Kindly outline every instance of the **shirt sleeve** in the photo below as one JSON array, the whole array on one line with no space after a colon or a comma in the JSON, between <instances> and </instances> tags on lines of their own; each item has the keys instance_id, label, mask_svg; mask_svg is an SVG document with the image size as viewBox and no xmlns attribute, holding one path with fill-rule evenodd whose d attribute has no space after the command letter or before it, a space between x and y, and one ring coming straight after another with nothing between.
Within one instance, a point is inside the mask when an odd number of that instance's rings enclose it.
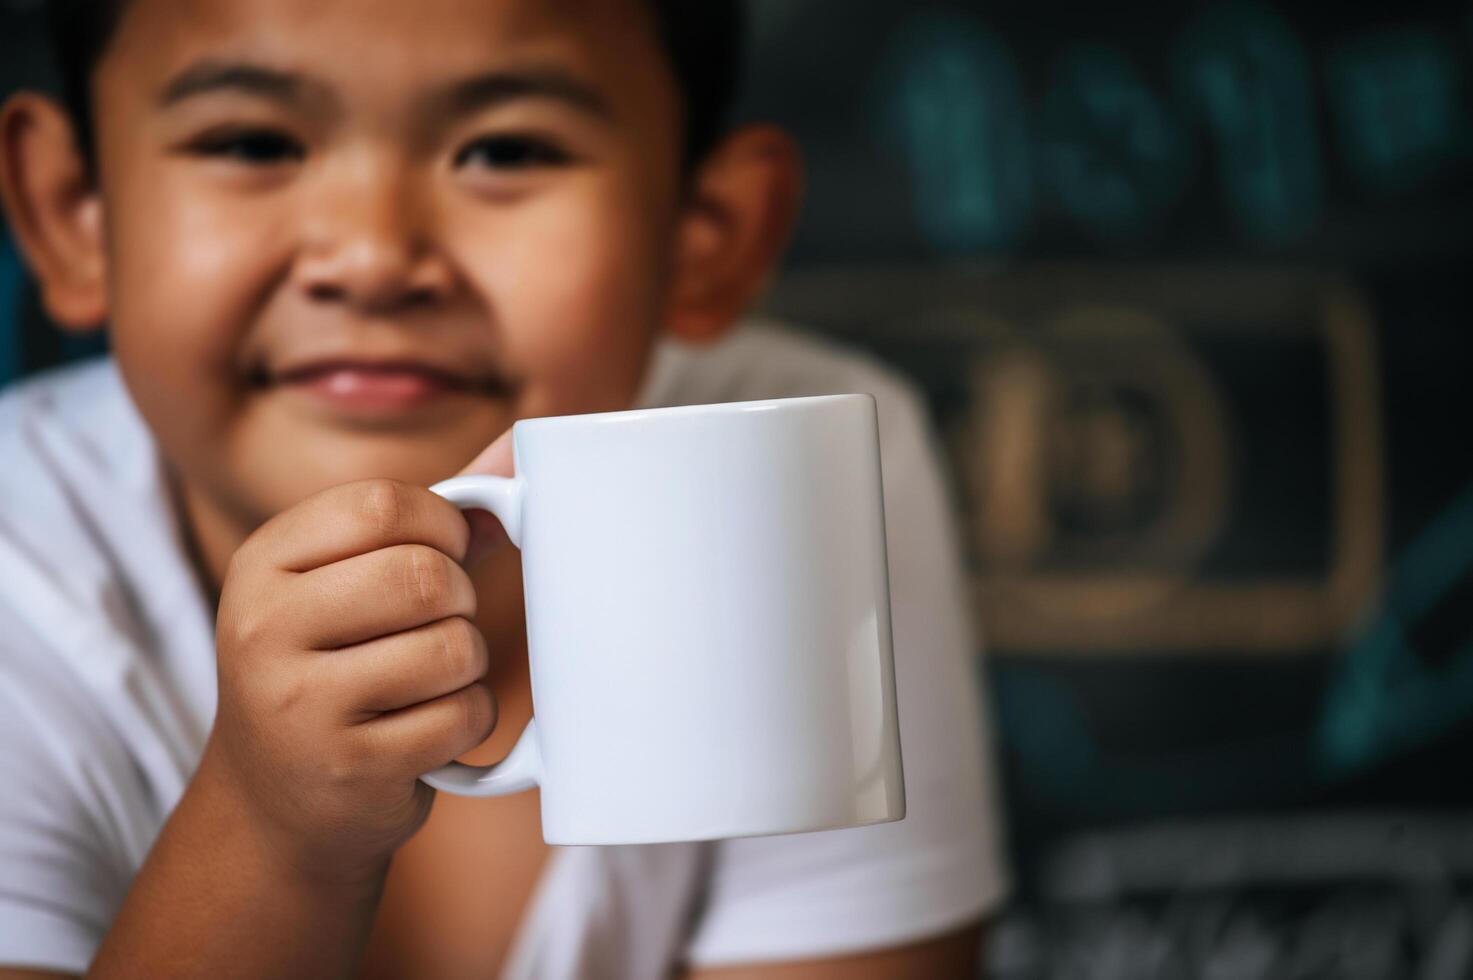
<instances>
[{"instance_id":1,"label":"shirt sleeve","mask_svg":"<svg viewBox=\"0 0 1473 980\"><path fill-rule=\"evenodd\" d=\"M1008 888L975 640L962 576L957 535L939 463L920 401L909 389L875 390L879 405L898 708L908 816L895 823L830 832L728 841L716 845L704 907L685 956L692 966L709 966L840 955L909 944L944 934L984 917L1002 901Z\"/></svg>"},{"instance_id":2,"label":"shirt sleeve","mask_svg":"<svg viewBox=\"0 0 1473 980\"><path fill-rule=\"evenodd\" d=\"M0 862L0 966L84 974L126 892L128 878L87 800L86 766L68 764L65 743L59 744L55 713L38 707L38 698L20 696L12 678L0 673Z\"/></svg>"}]
</instances>

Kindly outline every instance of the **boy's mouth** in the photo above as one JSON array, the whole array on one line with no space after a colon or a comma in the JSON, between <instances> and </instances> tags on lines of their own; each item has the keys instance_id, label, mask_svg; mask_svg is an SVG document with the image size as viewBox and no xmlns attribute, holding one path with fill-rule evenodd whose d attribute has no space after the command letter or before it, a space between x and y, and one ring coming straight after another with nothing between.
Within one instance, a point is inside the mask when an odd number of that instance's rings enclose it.
<instances>
[{"instance_id":1,"label":"boy's mouth","mask_svg":"<svg viewBox=\"0 0 1473 980\"><path fill-rule=\"evenodd\" d=\"M499 379L475 379L438 367L412 362L374 362L335 360L305 364L267 377L267 384L297 391L332 409L357 415L393 414L419 408L447 395L472 394L503 396L510 394L509 385Z\"/></svg>"}]
</instances>

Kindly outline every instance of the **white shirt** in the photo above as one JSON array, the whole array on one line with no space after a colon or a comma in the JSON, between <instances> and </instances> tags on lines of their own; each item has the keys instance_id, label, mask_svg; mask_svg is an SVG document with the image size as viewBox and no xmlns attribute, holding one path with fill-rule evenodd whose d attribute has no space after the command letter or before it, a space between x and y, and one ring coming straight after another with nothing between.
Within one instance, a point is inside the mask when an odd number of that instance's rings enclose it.
<instances>
[{"instance_id":1,"label":"white shirt","mask_svg":"<svg viewBox=\"0 0 1473 980\"><path fill-rule=\"evenodd\" d=\"M698 349L665 342L657 350L639 402L642 408L845 392L871 392L879 407L899 713L909 808L904 821L860 829L713 843L554 849L521 924L504 975L535 978L648 977L667 974L674 964L712 965L837 955L904 944L942 934L992 911L1006 891L985 729L980 720L975 655L952 520L921 401L905 382L859 354L767 324L748 324L717 346ZM198 762L216 708L212 616L187 563L156 447L109 359L40 375L0 395L0 964L84 972L158 833Z\"/></svg>"}]
</instances>

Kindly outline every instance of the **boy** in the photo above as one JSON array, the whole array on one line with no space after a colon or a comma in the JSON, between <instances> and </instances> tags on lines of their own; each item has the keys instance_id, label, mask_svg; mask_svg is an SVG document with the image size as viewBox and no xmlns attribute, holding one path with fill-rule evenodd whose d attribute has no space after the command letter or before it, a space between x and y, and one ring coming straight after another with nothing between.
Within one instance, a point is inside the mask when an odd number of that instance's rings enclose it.
<instances>
[{"instance_id":1,"label":"boy","mask_svg":"<svg viewBox=\"0 0 1473 980\"><path fill-rule=\"evenodd\" d=\"M71 114L39 95L16 96L0 117L0 174L8 216L54 319L76 331L110 325L112 359L29 382L0 403L0 747L6 789L0 821L0 977L27 969L149 976L664 976L937 976L971 971L979 922L1003 889L988 813L959 577L937 472L914 395L867 361L758 325L724 338L774 265L795 211L799 180L790 141L770 128L714 129L735 62L731 5L657 0L95 0L61 5L63 52L73 75ZM551 852L541 843L534 793L497 801L438 799L415 776L453 758L496 759L530 714L518 554L423 488L460 470L509 472L506 431L517 418L838 391L871 390L880 400L909 818L893 825L793 838Z\"/></svg>"}]
</instances>

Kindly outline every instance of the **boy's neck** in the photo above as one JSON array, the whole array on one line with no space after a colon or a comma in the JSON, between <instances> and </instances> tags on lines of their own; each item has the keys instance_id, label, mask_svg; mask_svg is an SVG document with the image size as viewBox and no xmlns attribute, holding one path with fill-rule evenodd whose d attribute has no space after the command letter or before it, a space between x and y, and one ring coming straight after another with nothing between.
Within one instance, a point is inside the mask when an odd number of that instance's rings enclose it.
<instances>
[{"instance_id":1,"label":"boy's neck","mask_svg":"<svg viewBox=\"0 0 1473 980\"><path fill-rule=\"evenodd\" d=\"M232 556L250 533L250 529L231 519L201 493L171 471L169 475L169 483L186 553L212 610L218 605L221 587Z\"/></svg>"}]
</instances>

